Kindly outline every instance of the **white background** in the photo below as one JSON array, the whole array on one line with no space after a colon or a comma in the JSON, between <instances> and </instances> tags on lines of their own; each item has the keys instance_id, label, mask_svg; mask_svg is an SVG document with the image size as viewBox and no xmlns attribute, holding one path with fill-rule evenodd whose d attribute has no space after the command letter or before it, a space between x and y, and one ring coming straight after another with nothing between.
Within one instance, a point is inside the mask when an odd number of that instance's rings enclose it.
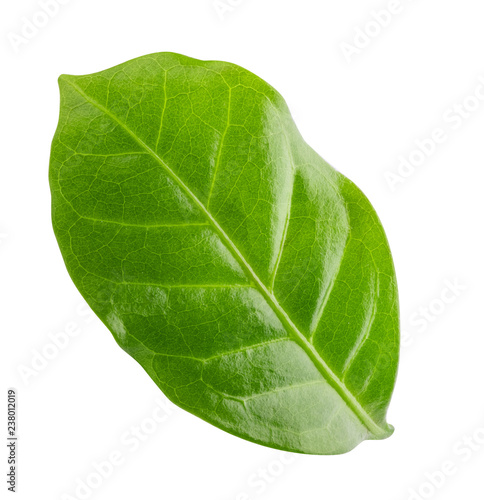
<instances>
[{"instance_id":1,"label":"white background","mask_svg":"<svg viewBox=\"0 0 484 500\"><path fill-rule=\"evenodd\" d=\"M484 102L472 97L484 80L484 6L477 0L401 0L398 14L381 17L387 27L371 24L372 12L388 8L388 2L376 0L301 1L264 0L222 0L216 10L212 0L65 0L38 31L19 41L27 21L44 22L38 0L3 1L0 8L2 69L1 88L0 274L2 391L0 396L1 436L6 436L6 390L13 385L19 392L19 469L17 498L42 500L82 498L108 499L287 500L295 498L319 499L418 500L422 498L484 500L484 371L482 229L484 165ZM229 60L249 69L276 87L284 96L304 137L324 158L359 185L373 203L385 227L394 256L399 285L404 335L398 381L387 420L397 429L389 440L363 443L349 454L332 457L285 454L238 439L170 405L138 364L117 347L109 332L97 318L90 318L65 268L51 228L48 177L49 150L58 115L57 77L62 73L83 74L102 70L135 57L157 51L175 51L198 58ZM387 173L396 173L400 156L413 158L419 165L391 189ZM426 141L437 128L445 137L424 159L414 152L416 140ZM52 351L52 334L64 332L72 322L78 330L60 351ZM117 450L119 462L105 477L94 476L93 462L101 463ZM1 444L1 495L7 497L5 444ZM444 462L451 462L453 475L438 474ZM472 110L458 121L456 104ZM97 487L87 492L75 489L87 481ZM357 33L360 48L347 55ZM366 39L357 29L369 30L373 38ZM42 351L52 358L41 363ZM141 437L132 437L141 423Z\"/></svg>"}]
</instances>

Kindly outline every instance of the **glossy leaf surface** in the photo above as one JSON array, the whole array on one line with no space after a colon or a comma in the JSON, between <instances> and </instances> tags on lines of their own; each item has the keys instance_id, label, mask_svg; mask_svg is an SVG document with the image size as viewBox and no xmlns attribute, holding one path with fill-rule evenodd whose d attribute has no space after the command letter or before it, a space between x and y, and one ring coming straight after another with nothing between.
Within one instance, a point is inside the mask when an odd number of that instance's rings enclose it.
<instances>
[{"instance_id":1,"label":"glossy leaf surface","mask_svg":"<svg viewBox=\"0 0 484 500\"><path fill-rule=\"evenodd\" d=\"M176 54L162 53L138 58L108 70L85 76L60 76L61 108L58 128L53 141L50 170L54 230L69 273L87 302L111 331L119 345L136 359L173 403L225 430L259 444L302 453L329 454L347 452L363 440L386 438L392 431L385 418L395 379L398 360L398 301L393 264L384 231L371 205L358 188L319 157L302 139L281 96L266 82L232 63L200 61Z\"/></svg>"}]
</instances>

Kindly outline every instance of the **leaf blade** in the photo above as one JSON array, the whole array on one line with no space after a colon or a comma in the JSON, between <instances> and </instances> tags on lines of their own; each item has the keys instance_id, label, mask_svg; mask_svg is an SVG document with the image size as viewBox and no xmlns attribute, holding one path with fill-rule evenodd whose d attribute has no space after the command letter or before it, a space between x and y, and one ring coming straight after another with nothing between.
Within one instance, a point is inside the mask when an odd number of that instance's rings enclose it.
<instances>
[{"instance_id":1,"label":"leaf blade","mask_svg":"<svg viewBox=\"0 0 484 500\"><path fill-rule=\"evenodd\" d=\"M224 185L232 186L233 191L240 177L249 173L252 176L255 170L250 167L244 175L244 168L238 168L236 163L235 168L231 168L231 158L233 158L233 151L240 147L240 142L232 144L230 136L231 133L231 122L230 104L233 88L238 88L241 79L249 79L254 87L255 76L240 68L225 63L205 63L178 56L181 68L176 70L186 76L191 64L198 71L200 67L214 65L221 69L222 78L229 88L229 101L226 110L223 107L218 120L223 128L218 132L219 138L216 141L217 149L212 144L212 153L208 155L208 164L211 160L213 168L206 168L205 171L212 174L206 176L212 182L203 184L210 187L193 190L188 186L187 182L168 165L166 160L160 156L159 147L163 150L164 138L162 130L167 117L171 116L171 107L167 105L167 93L172 79L168 78L168 69L166 69L166 64L158 63L164 73L164 103L159 128L156 133L150 133L145 128L144 137L130 126L127 119L125 121L101 103L101 99L95 99L86 93L86 90L74 81L72 77L63 77L63 84L68 85L84 99L85 102L95 109L85 113L94 120L100 120L98 111L113 122L102 121L102 127L97 126L97 131L100 128L109 132L106 135L110 135L110 139L120 145L119 150L111 146L107 149L114 155L114 152L132 154L126 150L140 149L136 154L145 153L163 169L174 185L176 185L184 195L191 208L188 212L192 213L200 225L206 220L221 243L229 251L233 261L227 264L229 258L227 255L220 256L219 265L221 265L225 258L228 278L237 281L238 278L241 286L244 281L242 274L245 276L245 284L247 285L247 290L242 290L243 293L258 293L256 300L254 297L249 301L253 308L246 311L246 315L239 319L245 325L245 330L249 330L250 321L246 319L255 311L268 321L269 312L265 308L263 313L257 309L256 303L263 301L267 304L278 323L276 330L279 329L291 340L293 355L296 356L301 350L310 361L314 367L316 367L322 379L319 382L325 388L323 397L320 395L317 398L318 402L327 404L329 400L333 402L328 407L341 407L339 411L344 413L345 417L336 420L342 429L339 431L342 437L339 438L343 441L344 429L346 429L346 434L350 434L348 429L353 429L354 442L351 439L346 439L346 444L339 442L337 438L332 439L327 435L321 437L315 447L310 441L302 444L303 438L300 437L301 443L298 445L294 443L295 438L288 437L292 431L294 435L303 435L294 430L299 428L302 423L292 417L292 430L289 423L284 421L283 417L279 416L279 419L272 419L274 410L266 400L266 417L270 416L265 423L261 421L255 427L255 436L251 436L249 430L242 431L244 419L240 417L240 408L237 410L233 407L223 413L225 420L222 422L216 413L209 417L203 409L188 410L236 434L261 443L294 451L311 452L311 453L327 453L346 451L366 437L383 438L391 433L391 428L386 424L374 420L358 400L347 388L343 382L333 371L323 358L318 350L312 342L316 328L311 331L309 336L297 327L282 304L291 302L286 296L280 303L276 295L284 297L283 289L292 285L293 291L298 289L294 286L294 272L290 272L291 255L285 255L286 249L288 248L286 240L292 229L291 224L296 225L300 214L297 213L298 208L304 211L312 203L317 206L318 197L323 191L324 199L330 210L325 211L336 215L327 226L319 228L318 237L323 239L319 247L324 250L319 252L315 261L310 264L317 267L317 258L331 264L327 267L334 272L329 272L325 290L312 295L319 301L319 308L312 307L313 311L310 324L319 325L336 280L337 273L334 271L335 262L338 263L339 258L338 273L343 260L340 246L344 243L343 248L346 250L348 240L349 224L348 222L347 200L341 195L342 185L349 182L326 165L301 139L291 120L287 108L278 94L275 94L272 89L266 93L262 93L261 103L262 108L256 106L254 103L252 109L256 109L253 115L263 118L265 135L260 136L263 138L255 143L257 147L252 146L257 149L253 156L261 161L261 157L266 161L260 171L271 174L269 180L275 186L270 185L270 192L265 199L269 206L269 216L263 222L268 227L277 228L277 230L271 230L267 238L262 238L263 244L267 247L269 243L270 248L266 255L257 261L249 250L247 258L240 248L245 246L241 243L238 231L242 228L251 235L248 239L251 244L260 239L263 227L261 226L258 231L248 231L247 227L250 228L251 216L254 211L257 210L258 199L256 204L247 201L249 208L253 211L240 222L240 206L235 206L232 199L231 209L227 209L227 201L231 193L228 196L224 190L216 187L216 178ZM140 302L139 297L143 297L141 301L144 313L134 313L126 306L126 301L116 294L119 294L119 285L127 289L129 287L137 284L124 279L125 267L122 268L122 272L118 272L111 281L113 285L107 293L112 309L108 313L95 305L91 297L87 295L88 300L118 339L123 338L124 343L128 334L132 337L131 331L138 333L149 327L140 318L149 311L151 306L146 305L151 302L156 304L157 314L163 316L165 309L170 299L161 295L160 283L144 281L147 289L143 292L138 291L132 295ZM166 393L172 392L171 396L173 399L178 399L177 404L186 408L186 401L180 398L172 389L163 382L163 377L159 377L159 373L164 373L164 368L159 364L156 370L148 367L144 355L138 355L141 348L137 344L136 347L129 347L128 344L122 346L140 362L155 380L158 379L158 383ZM163 238L167 238L167 228L144 226L145 231L143 248L151 236L147 234L162 231L156 241L159 242L148 247L156 256L164 266L168 261L166 255L156 255L157 251L163 246ZM132 248L128 254L126 241L133 238L132 227L122 227L131 233L130 235L127 232L125 237L122 237L119 244L112 244L117 241L118 234L113 236L111 234L98 237L101 239L104 237L103 245L106 245L106 238L112 238L107 245L116 248L119 247L121 250L117 252L124 255L140 255L140 248ZM64 256L67 266L76 284L81 290L80 293L101 288L99 284L90 284L88 287L84 283L79 287L78 268L65 258L70 252L64 251ZM285 437L278 435L278 441L272 438L265 438L265 439L260 438L260 435L267 435L267 429L270 429L269 420L280 424L284 421ZM311 181L318 181L315 183L317 187L316 192L311 194L311 201L301 200L302 188L295 190L296 173L302 177L302 186L306 188L305 194L310 192ZM206 299L200 298L206 296L199 289L194 297L185 295L184 299L186 304L189 304L196 309L201 301L207 308ZM136 277L143 276L142 267L147 261L146 255L132 263L130 274ZM290 377L288 374L276 376L277 370L274 367L269 372L279 381L286 380L297 386L298 383L293 374ZM269 331L263 321L259 323L255 322L253 328L264 339ZM59 178L55 179L54 173L58 170L55 163L55 158L51 166L53 193L57 192L57 186L60 187ZM193 366L188 370L196 380L191 383L198 384L203 378L199 372L200 369ZM357 347L353 346L353 351L350 351L350 363L347 364L350 366L360 353L363 343ZM353 185L347 184L346 189L351 191L351 196L358 198L358 203L362 203L362 196ZM169 292L175 294L168 297L174 297L181 289L185 294L190 283L177 282L178 292ZM157 136L155 150L145 142L145 138ZM93 140L87 148L91 155L100 144ZM165 62L165 58L173 61L173 55L155 55L160 61ZM227 296L224 300L233 305L236 304L239 298ZM257 123L251 131L254 138L260 132L260 125ZM327 227L336 227L337 230L329 233L331 237L325 236L326 233L323 231ZM338 406L329 394L334 392L341 400ZM61 249L67 246L62 242L62 235L59 235L59 231L56 231ZM232 78L239 82L231 89L227 81ZM169 363L173 372L178 373L178 377L181 377L180 370L175 368L171 360ZM250 380L252 376L248 366L244 365L244 372ZM336 240L339 240L340 253L335 251L335 246L331 244ZM387 393L393 389L392 376L389 377L390 383L387 384ZM304 166L309 167L298 158L303 157L304 161L310 160L314 163L309 165L310 168L305 169ZM99 261L88 259L88 265L94 264L101 269ZM125 319L130 315L138 318L136 324ZM316 214L320 215L325 212L321 207L313 208ZM237 128L235 138L239 140L245 136L245 132L242 132L242 137ZM313 415L312 417L322 425L319 429L321 433L325 429L324 424ZM155 268L155 261L152 262L145 274L149 276L150 270ZM282 280L283 286L278 279L279 272L283 276L288 276L288 279ZM108 80L110 89L116 88L108 78L103 75L101 78ZM237 275L230 275L229 270L235 271L238 265L238 271L243 271ZM239 109L238 120L241 121L245 113L240 113L240 105L234 109ZM301 231L296 231L296 236L291 236L290 241L296 241ZM76 247L75 255L83 255L79 245ZM113 168L108 169L108 178L113 179ZM144 238L141 233L133 239L139 242ZM256 177L262 183L266 180L257 172ZM199 198L205 191L207 193L206 202ZM229 422L232 426L234 421L238 423L238 429L230 428ZM277 178L274 177L274 163L277 162ZM268 96L272 96L279 105L278 109ZM209 245L211 253L217 245L213 242ZM62 134L61 120L57 135L58 138ZM184 397L189 399L195 396L190 391ZM233 176L238 175L236 183L232 180L230 183L228 180ZM217 393L213 385L210 386L212 396ZM294 193L298 194L295 205L292 201ZM186 89L188 83L184 80L180 86ZM112 254L107 261L113 265L114 260ZM224 287L221 287L220 290L210 290L213 293L221 293ZM271 430L272 435L283 432L275 429ZM276 354L266 356L267 359L272 360L272 357L278 358ZM325 404L321 407L321 415L325 415ZM109 193L111 196L116 196L119 193L113 188L113 193ZM192 76L187 79L195 89ZM264 90L269 86L264 82L260 84ZM223 393L225 400L229 400L229 393ZM183 342L189 346L192 341L183 339ZM381 404L379 410L386 411L386 406ZM276 398L277 404L283 404L280 397ZM79 165L74 165L76 174L79 172ZM100 279L103 279L102 272L106 273L109 270L103 269L100 275ZM323 172L324 184L318 176ZM150 171L159 172L150 164ZM203 268L205 277L210 274L205 268ZM91 275L91 281L96 274L91 271L88 271ZM263 377L255 378L260 385ZM252 93L242 95L247 100ZM83 143L78 141L73 151ZM220 319L214 320L220 329ZM79 138L80 130L72 135ZM218 402L219 408L228 403ZM203 320L200 317L198 326L203 325ZM156 356L156 351L153 351L152 363ZM250 415L256 415L256 410L252 409ZM135 65L141 64L140 62L144 57L134 61L138 61ZM103 229L97 232L100 234L106 231L103 225ZM284 159L278 158L282 150ZM385 243L386 241L383 234L383 239L380 237L380 245L382 240ZM106 196L106 189L103 187L104 190L101 195ZM396 365L392 366L392 370L387 370L395 372ZM290 356L282 356L282 359L290 359ZM120 72L119 68L108 71ZM342 422L352 423L345 427ZM200 289L204 288L202 283L198 283ZM89 80L90 77L75 77ZM100 166L98 172L103 170L103 164ZM232 403L243 404L232 399ZM183 250L183 243L177 253ZM159 287L158 291L153 291L152 288ZM300 363L300 371L305 367ZM306 398L308 404L311 403L310 398ZM250 421L251 419L246 415L245 420ZM257 411L263 412L263 406L260 408ZM121 65L124 69L129 63ZM165 277L170 275L164 270ZM275 394L284 393L283 389ZM119 166L119 157L115 160ZM302 386L297 393L304 390ZM88 192L92 191L91 183ZM56 226L56 218L54 217L54 225ZM223 370L219 369L219 377ZM393 346L392 355L395 351L395 347ZM189 363L185 356L184 362ZM205 80L205 86L210 89ZM296 215L292 217L293 212L296 211ZM180 260L177 260L177 265L180 265ZM365 335L360 340L366 340ZM290 397L286 393L284 397L287 398ZM194 163L198 165L202 160ZM150 76L151 80L155 77L153 75ZM192 98L195 104L197 99ZM68 202L66 197L63 203ZM234 329L234 320L231 324ZM292 443L290 446L283 443ZM125 209L123 208L123 215L125 215ZM259 87L256 92L261 92ZM225 116L225 121L220 116ZM169 153L164 153L165 158ZM228 159L223 159L226 154ZM307 235L307 230L302 232ZM166 331L166 326L161 330ZM94 255L98 255L98 249ZM286 259L290 263L286 265ZM374 311L374 317L378 313ZM193 329L197 325L191 325ZM274 393L265 392L268 395ZM155 56L144 56L147 58ZM204 111L198 113L200 116ZM225 143L227 137L230 139ZM244 120L247 122L247 115ZM190 220L189 217L183 220ZM54 156L54 146L53 146L53 156ZM216 176L221 174L221 178ZM259 220L264 218L259 216ZM226 337L224 342L228 342ZM205 386L205 391L209 386ZM139 157L136 157L139 163ZM334 194L328 194L330 191ZM262 279L259 274L262 273ZM243 90L239 90L243 94ZM268 105L266 101L271 103ZM139 107L143 107L140 103ZM247 199L247 191L245 195ZM172 241L171 237L168 241ZM386 395L381 398L383 400ZM247 89L247 86L242 86ZM68 107L71 110L73 107ZM218 221L219 218L223 221ZM121 307L120 304L125 304ZM240 154L237 157L240 158ZM91 221L94 224L94 220ZM149 350L151 349L145 346Z\"/></svg>"}]
</instances>

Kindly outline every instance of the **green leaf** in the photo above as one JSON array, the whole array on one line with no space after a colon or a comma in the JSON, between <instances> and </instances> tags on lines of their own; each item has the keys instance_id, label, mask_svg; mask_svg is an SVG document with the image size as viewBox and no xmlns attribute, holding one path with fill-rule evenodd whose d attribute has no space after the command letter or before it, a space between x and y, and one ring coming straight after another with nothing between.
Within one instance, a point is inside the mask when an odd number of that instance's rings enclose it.
<instances>
[{"instance_id":1,"label":"green leaf","mask_svg":"<svg viewBox=\"0 0 484 500\"><path fill-rule=\"evenodd\" d=\"M53 141L50 168L54 229L67 269L82 295L112 333L119 345L139 362L165 394L178 406L233 434L270 447L304 453L335 454L349 451L364 439L382 439L393 433L385 418L395 381L399 339L397 288L391 254L381 224L367 199L356 186L326 163L302 139L281 96L270 85L246 70L226 62L200 61L173 53L147 55L90 76L60 76L61 104L59 124Z\"/></svg>"}]
</instances>

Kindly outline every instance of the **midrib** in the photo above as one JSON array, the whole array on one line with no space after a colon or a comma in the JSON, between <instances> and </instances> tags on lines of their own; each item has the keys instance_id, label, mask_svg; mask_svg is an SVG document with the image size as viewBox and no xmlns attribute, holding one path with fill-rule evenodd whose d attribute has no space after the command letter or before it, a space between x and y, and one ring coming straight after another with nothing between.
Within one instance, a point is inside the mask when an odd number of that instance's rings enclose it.
<instances>
[{"instance_id":1,"label":"midrib","mask_svg":"<svg viewBox=\"0 0 484 500\"><path fill-rule=\"evenodd\" d=\"M90 97L77 85L68 79L67 74L60 77L74 88L83 98L108 116L119 125L166 170L170 176L186 193L208 219L223 242L229 249L245 270L247 274L253 281L274 312L296 342L305 352L323 376L376 439L388 436L389 432L377 425L339 378L334 373L313 346L299 330L278 302L276 298L262 282L233 242L194 193L190 189L163 160L156 152L152 149L116 116L102 105Z\"/></svg>"}]
</instances>

